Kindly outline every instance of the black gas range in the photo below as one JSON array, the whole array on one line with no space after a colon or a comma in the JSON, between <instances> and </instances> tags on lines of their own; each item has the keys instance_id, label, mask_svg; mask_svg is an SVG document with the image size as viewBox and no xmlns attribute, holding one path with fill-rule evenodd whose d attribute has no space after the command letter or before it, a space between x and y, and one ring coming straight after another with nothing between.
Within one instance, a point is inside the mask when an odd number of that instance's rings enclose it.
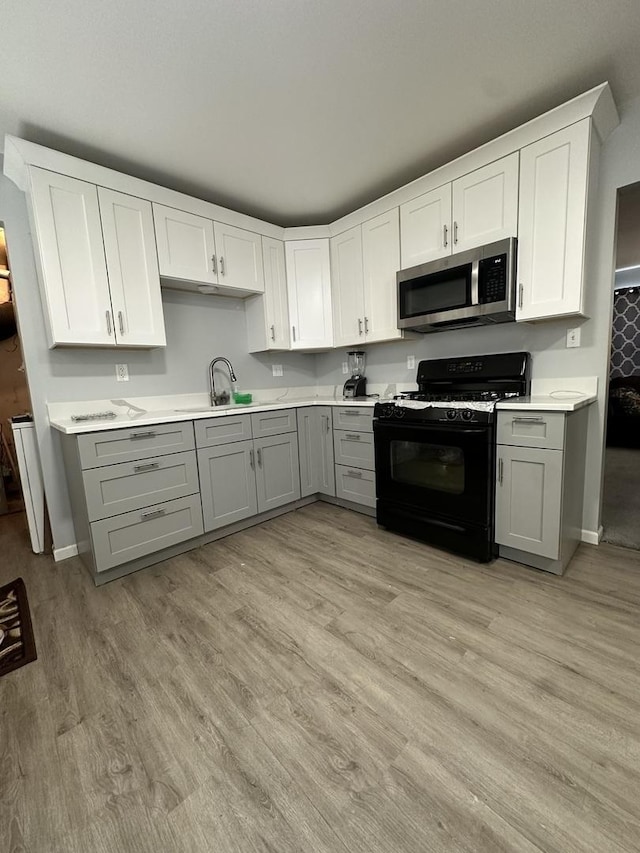
<instances>
[{"instance_id":1,"label":"black gas range","mask_svg":"<svg viewBox=\"0 0 640 853\"><path fill-rule=\"evenodd\" d=\"M495 405L501 400L528 394L530 389L530 357L527 352L420 361L417 374L418 391L400 395L391 402L377 403L374 409L374 431L376 466L377 522L384 527L485 562L494 558L495 436Z\"/></svg>"}]
</instances>

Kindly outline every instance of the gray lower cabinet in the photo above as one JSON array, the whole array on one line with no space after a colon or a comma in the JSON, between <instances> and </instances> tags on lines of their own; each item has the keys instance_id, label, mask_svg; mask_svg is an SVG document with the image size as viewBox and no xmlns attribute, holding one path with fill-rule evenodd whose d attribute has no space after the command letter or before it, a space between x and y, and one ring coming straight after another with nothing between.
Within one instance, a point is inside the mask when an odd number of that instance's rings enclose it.
<instances>
[{"instance_id":1,"label":"gray lower cabinet","mask_svg":"<svg viewBox=\"0 0 640 853\"><path fill-rule=\"evenodd\" d=\"M376 507L375 472L368 470L358 469L340 465L335 465L336 477L336 497L372 508Z\"/></svg>"},{"instance_id":2,"label":"gray lower cabinet","mask_svg":"<svg viewBox=\"0 0 640 853\"><path fill-rule=\"evenodd\" d=\"M193 424L189 421L176 423L160 424L145 427L104 430L79 435L76 440L82 469L133 461L178 452L193 450L195 446Z\"/></svg>"},{"instance_id":3,"label":"gray lower cabinet","mask_svg":"<svg viewBox=\"0 0 640 853\"><path fill-rule=\"evenodd\" d=\"M496 541L501 545L507 546L554 560L559 558L560 541L563 458L563 451L527 447L498 445L498 483L496 493Z\"/></svg>"},{"instance_id":4,"label":"gray lower cabinet","mask_svg":"<svg viewBox=\"0 0 640 853\"><path fill-rule=\"evenodd\" d=\"M256 485L254 444L252 439L213 447L202 448L197 451L205 532L210 531L258 514L258 507Z\"/></svg>"},{"instance_id":5,"label":"gray lower cabinet","mask_svg":"<svg viewBox=\"0 0 640 853\"><path fill-rule=\"evenodd\" d=\"M375 467L374 448L374 437L372 432L352 432L341 430L334 430L334 444L335 464L350 466L373 471Z\"/></svg>"},{"instance_id":6,"label":"gray lower cabinet","mask_svg":"<svg viewBox=\"0 0 640 853\"><path fill-rule=\"evenodd\" d=\"M332 433L332 415L330 406L310 406L297 409L297 414L301 491L301 496L306 497L313 494L335 495L334 451Z\"/></svg>"},{"instance_id":7,"label":"gray lower cabinet","mask_svg":"<svg viewBox=\"0 0 640 853\"><path fill-rule=\"evenodd\" d=\"M254 440L256 466L255 470L258 502L258 511L262 512L276 508L299 499L301 495L300 484L298 442L296 433L287 433L280 435L263 437Z\"/></svg>"},{"instance_id":8,"label":"gray lower cabinet","mask_svg":"<svg viewBox=\"0 0 640 853\"><path fill-rule=\"evenodd\" d=\"M91 531L95 563L98 571L104 571L148 555L160 550L190 539L203 533L203 523L199 493L181 498L91 523Z\"/></svg>"},{"instance_id":9,"label":"gray lower cabinet","mask_svg":"<svg viewBox=\"0 0 640 853\"><path fill-rule=\"evenodd\" d=\"M497 426L498 443L497 448L495 517L495 538L501 556L557 574L563 573L582 536L582 518L587 429L587 408L572 413L517 411L499 411Z\"/></svg>"}]
</instances>

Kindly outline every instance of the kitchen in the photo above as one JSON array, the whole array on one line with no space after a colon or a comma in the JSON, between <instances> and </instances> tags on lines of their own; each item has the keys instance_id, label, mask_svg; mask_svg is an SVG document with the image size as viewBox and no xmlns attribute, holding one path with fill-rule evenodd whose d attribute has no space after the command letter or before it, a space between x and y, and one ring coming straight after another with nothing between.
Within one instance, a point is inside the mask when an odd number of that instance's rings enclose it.
<instances>
[{"instance_id":1,"label":"kitchen","mask_svg":"<svg viewBox=\"0 0 640 853\"><path fill-rule=\"evenodd\" d=\"M246 348L242 343L250 333L249 306L253 300L253 307L264 298L260 296L223 296L200 291L178 291L165 286L160 294L167 346L144 350L121 348L117 357L111 352L83 345L80 350L61 346L50 349L46 341L52 330L42 306L24 193L14 184L22 167L14 155L9 158L5 147L4 175L11 171L11 181L4 177L0 186L0 216L7 229L12 272L15 280L17 305L36 424L39 435L42 465L47 491L57 565L51 572L63 572L65 565L71 566L67 576L77 578L79 562L73 556L79 543L75 523L77 519L73 495L69 497L65 479L74 480L71 463L64 464L60 448L68 437L59 429L54 432L49 426L50 420L70 429L71 415L92 413L104 408L116 410L117 422L94 422L81 433L84 438L120 425L127 419L141 432L152 423L193 423L196 437L199 425L219 425L237 414L212 416L212 412L185 412L177 419L175 409L206 407L209 390L207 368L213 356L223 355L228 357L238 378L239 390L251 392L259 403L287 402L287 398L294 400L290 406L278 408L284 412L307 410L320 412L314 430L329 424L325 409L330 409L334 431L336 413L350 410L339 397L345 377L342 368L347 349L359 348L357 321L361 319L365 336L367 315L360 308L337 310L335 301L324 316L329 318L339 346L328 345L322 329L313 331L315 337L302 343L307 351L275 347L272 352L260 350L258 354L250 354L251 342ZM580 272L585 302L584 311L568 310L564 318L559 310L541 323L506 323L495 326L444 332L440 334L402 338L396 326L386 333L385 343L364 343L367 359L367 392L389 396L396 392L415 388L418 366L423 360L468 358L495 353L528 352L532 355L531 390L534 395L580 391L587 398L598 397L582 411L587 420L587 444L583 456L584 485L580 496L584 495L584 509L579 523L581 540L596 545L599 539L601 466L603 442L603 421L602 402L605 392L606 351L608 346L606 315L610 313L608 294L596 286L599 280L611 278L611 260L615 219L615 189L636 179L638 167L633 160L634 135L640 122L640 112L637 102L621 111L622 124L614 130L617 119L606 87L597 96L586 94L576 99L584 105L582 114L571 113L575 106L564 105L571 119L558 119L559 124L537 134L531 127L511 132L523 134L511 150L501 149L500 156L487 158L492 162L510 155L513 150L520 151L580 120L599 122L598 113L602 116L602 155L600 159L600 190L588 196L594 212L587 222L585 236L589 261ZM355 246L366 245L365 225L370 222L383 224L384 216L395 207L398 211L399 252L402 245L402 206L431 191L430 180L440 187L484 167L481 154L472 151L466 165L452 161L437 178L425 177L417 187L405 187L367 206L364 213L348 213L336 224L292 229L289 235L277 225L261 231L263 251L266 240L279 241L300 251L308 241L322 241L323 253L318 269L325 274L324 294L335 298L354 294L337 284L341 271L335 248L342 235L360 233L360 244L356 239ZM151 184L92 164L90 160L69 157L45 146L34 146L17 140L11 145L29 154L22 158L23 164L81 181L146 200L153 206L187 211L185 197L178 195L155 184L151 195ZM283 534L291 537L293 553L297 553L301 564L301 577L307 577L309 556L300 551L300 531L296 530L294 516L307 517L316 545L321 544L339 561L341 556L331 546L329 532L333 527L347 553L354 546L345 539L350 528L362 538L364 554L376 546L391 556L391 545L365 514L341 513L333 507L313 506L300 507L300 513L280 517ZM243 548L252 560L251 529L264 543L277 534L269 525L278 523L275 517L269 517L262 533L258 528L240 529L232 537L210 547L218 547L224 561L223 574L233 567L246 578L252 569L243 564ZM255 220L244 219L244 213L229 217L229 210L189 197L189 214L251 232L250 224L255 228ZM497 570L535 596L534 583L546 590L551 581L539 572L513 564ZM262 448L256 443L263 437L255 431L261 429L260 416L272 413L273 405L253 406L240 415L251 431L239 437L239 442L250 442L256 454ZM428 554L434 566L439 566L440 557L430 549L419 552L417 543L397 537L397 551L416 559L418 553ZM132 576L126 589L135 590L137 585L146 583L142 578L158 571L162 586L168 582L164 568L146 569ZM364 420L356 428L347 423L337 425L337 433L370 434L371 426ZM114 369L116 361L128 365L129 385L115 385ZM580 333L580 347L567 347L567 333L577 328ZM114 580L104 586L104 596L116 596L120 581ZM472 583L468 563L455 562L467 584ZM158 248L158 260L164 285L172 277L163 266L162 253ZM340 328L339 323L347 319L356 320L355 334ZM368 473L371 467L359 467L348 459L346 464L336 466ZM182 556L176 552L177 565L188 566L191 559L186 551ZM110 328L118 334L119 318L115 307ZM201 454L207 448L196 441L193 449L179 451ZM364 262L363 276L367 274L367 255L362 248L359 256ZM274 558L287 564L286 547ZM287 277L296 261L285 257ZM522 238L517 230L511 226L505 236ZM263 319L263 335L276 334ZM224 374L215 374L218 387L225 387ZM136 464L144 464L149 457L143 453L135 458ZM80 476L88 470L97 471L100 466L79 467ZM294 435L293 424L277 435ZM328 528L325 534L316 528L324 519ZM295 575L286 574L288 584L296 584ZM299 419L294 426L299 441L301 432ZM567 576L570 584L574 564L570 564ZM219 284L201 282L202 287L219 287ZM357 249L344 264L358 258ZM393 270L406 268L404 259ZM226 255L217 250L215 254L218 261ZM291 323L291 345L293 340L295 322ZM584 571L584 563L579 563L576 572ZM172 412L160 418L152 413ZM359 689L367 691L365 685L358 680ZM354 401L353 408L358 415L358 401ZM354 566L359 566L359 558L354 555ZM169 405L160 398L172 397ZM263 273L267 270L262 251ZM277 376L278 366L282 366L282 376ZM366 474L355 480L366 482ZM340 631L339 618L333 628ZM543 116L538 121L548 122L550 118ZM69 437L75 442L74 432L69 432ZM373 414L372 400L367 409ZM478 578L488 577L479 570ZM62 165L74 167L67 172ZM591 100L589 107L584 106L590 96ZM290 299L287 310L293 311ZM334 433L333 451L337 447ZM314 522L313 510L319 520ZM90 594L82 587L84 596ZM255 455L254 465L259 466Z\"/></svg>"}]
</instances>

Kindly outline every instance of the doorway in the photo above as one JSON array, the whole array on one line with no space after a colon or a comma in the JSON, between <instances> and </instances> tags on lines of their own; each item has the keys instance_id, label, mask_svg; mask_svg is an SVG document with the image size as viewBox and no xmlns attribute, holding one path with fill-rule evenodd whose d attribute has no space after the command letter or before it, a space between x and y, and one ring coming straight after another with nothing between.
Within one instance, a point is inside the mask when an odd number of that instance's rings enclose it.
<instances>
[{"instance_id":1,"label":"doorway","mask_svg":"<svg viewBox=\"0 0 640 853\"><path fill-rule=\"evenodd\" d=\"M640 550L640 183L619 190L618 205L616 267L613 298L612 334L609 379L603 508L604 540L610 543Z\"/></svg>"}]
</instances>

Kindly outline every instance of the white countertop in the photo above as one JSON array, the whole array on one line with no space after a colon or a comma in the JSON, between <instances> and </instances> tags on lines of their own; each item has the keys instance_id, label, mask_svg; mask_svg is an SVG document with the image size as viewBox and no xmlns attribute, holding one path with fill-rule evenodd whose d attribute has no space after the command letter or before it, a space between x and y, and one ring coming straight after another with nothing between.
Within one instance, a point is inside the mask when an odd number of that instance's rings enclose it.
<instances>
[{"instance_id":1,"label":"white countertop","mask_svg":"<svg viewBox=\"0 0 640 853\"><path fill-rule=\"evenodd\" d=\"M594 393L571 394L559 392L555 394L541 394L515 398L511 400L502 401L495 406L499 410L555 411L568 413L576 411L596 401L598 395Z\"/></svg>"}]
</instances>

